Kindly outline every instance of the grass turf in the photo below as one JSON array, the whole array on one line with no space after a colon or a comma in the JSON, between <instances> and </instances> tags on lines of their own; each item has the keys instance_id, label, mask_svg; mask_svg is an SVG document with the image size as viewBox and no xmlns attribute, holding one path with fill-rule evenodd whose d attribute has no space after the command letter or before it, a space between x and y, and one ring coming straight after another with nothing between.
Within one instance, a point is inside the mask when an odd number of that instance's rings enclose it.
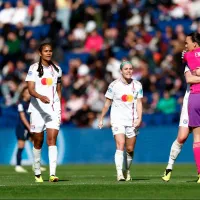
<instances>
[{"instance_id":1,"label":"grass turf","mask_svg":"<svg viewBox=\"0 0 200 200\"><path fill-rule=\"evenodd\" d=\"M0 184L0 199L200 199L200 184L196 183L197 176L194 164L189 165L183 164L176 164L170 182L166 183L162 181L161 177L165 169L165 165L135 165L133 164L131 169L132 173L133 181L129 182L116 182L115 165L72 165L58 166L57 171L57 175L61 180L57 183L52 183L48 182L48 171L43 173L44 183L35 183L33 173L30 167L26 167L29 171L29 173L23 174L16 173L13 166L0 166L0 175L1 179Z\"/></svg>"}]
</instances>

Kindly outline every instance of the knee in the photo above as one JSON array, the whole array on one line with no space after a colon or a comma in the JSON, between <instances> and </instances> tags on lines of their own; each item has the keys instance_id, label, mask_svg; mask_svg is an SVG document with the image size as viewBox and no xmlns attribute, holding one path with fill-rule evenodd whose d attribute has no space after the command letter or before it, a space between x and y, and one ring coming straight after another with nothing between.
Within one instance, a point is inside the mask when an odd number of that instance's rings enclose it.
<instances>
[{"instance_id":1,"label":"knee","mask_svg":"<svg viewBox=\"0 0 200 200\"><path fill-rule=\"evenodd\" d=\"M123 152L125 143L122 141L118 142L117 143L117 148L118 150L122 150Z\"/></svg>"},{"instance_id":2,"label":"knee","mask_svg":"<svg viewBox=\"0 0 200 200\"><path fill-rule=\"evenodd\" d=\"M177 138L177 142L180 144L184 144L187 139L187 137L181 136Z\"/></svg>"},{"instance_id":3,"label":"knee","mask_svg":"<svg viewBox=\"0 0 200 200\"><path fill-rule=\"evenodd\" d=\"M130 154L133 152L133 147L128 146L127 148L126 146L126 152Z\"/></svg>"},{"instance_id":4,"label":"knee","mask_svg":"<svg viewBox=\"0 0 200 200\"><path fill-rule=\"evenodd\" d=\"M35 140L34 141L34 147L37 149L41 149L42 148L43 140L37 139Z\"/></svg>"},{"instance_id":5,"label":"knee","mask_svg":"<svg viewBox=\"0 0 200 200\"><path fill-rule=\"evenodd\" d=\"M50 146L55 146L56 144L56 140L53 138L49 139L47 139L47 145Z\"/></svg>"}]
</instances>

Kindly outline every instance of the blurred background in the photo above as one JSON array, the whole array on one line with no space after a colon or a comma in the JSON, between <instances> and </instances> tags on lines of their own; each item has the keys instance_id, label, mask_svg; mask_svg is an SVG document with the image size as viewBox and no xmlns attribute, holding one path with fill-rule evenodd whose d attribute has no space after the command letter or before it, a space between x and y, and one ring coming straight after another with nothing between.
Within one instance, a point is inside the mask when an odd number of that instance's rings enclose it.
<instances>
[{"instance_id":1,"label":"blurred background","mask_svg":"<svg viewBox=\"0 0 200 200\"><path fill-rule=\"evenodd\" d=\"M115 148L109 122L109 112L105 118L105 128L100 131L97 127L97 120L105 100L104 95L110 82L120 77L119 69L120 63L123 59L128 59L133 63L134 69L133 77L142 83L144 92L143 105L143 122L135 152L135 162L163 162L167 161L171 143L176 138L181 107L186 87L184 76L184 67L181 60L181 55L184 48L186 35L194 31L200 32L200 0L69 0L0 0L0 139L0 164L15 164L15 157L17 146L15 135L15 128L18 116L17 105L20 93L25 85L25 78L30 65L39 60L38 47L41 42L48 41L53 43L54 50L53 61L63 69L62 86L62 125L58 140L59 156L59 164L70 163L101 163L112 162ZM193 161L191 138L185 146L179 160L183 162L189 162ZM32 159L31 144L27 143L23 164L30 164ZM48 162L47 153L44 149L43 164Z\"/></svg>"}]
</instances>

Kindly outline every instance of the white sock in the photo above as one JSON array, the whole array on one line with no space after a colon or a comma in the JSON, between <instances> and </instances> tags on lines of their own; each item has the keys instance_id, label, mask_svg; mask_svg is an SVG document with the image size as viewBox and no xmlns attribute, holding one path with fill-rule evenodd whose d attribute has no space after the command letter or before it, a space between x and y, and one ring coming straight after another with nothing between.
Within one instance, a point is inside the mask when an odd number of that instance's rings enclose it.
<instances>
[{"instance_id":1,"label":"white sock","mask_svg":"<svg viewBox=\"0 0 200 200\"><path fill-rule=\"evenodd\" d=\"M181 151L182 147L183 144L180 144L176 141L178 140L175 140L172 145L171 148L169 159L167 167L167 169L171 169L171 170L173 169L173 165L178 156Z\"/></svg>"},{"instance_id":2,"label":"white sock","mask_svg":"<svg viewBox=\"0 0 200 200\"><path fill-rule=\"evenodd\" d=\"M40 164L41 158L41 149L35 149L33 146L33 151L34 163L33 163L35 175L40 175L41 173L40 167L41 163Z\"/></svg>"},{"instance_id":3,"label":"white sock","mask_svg":"<svg viewBox=\"0 0 200 200\"><path fill-rule=\"evenodd\" d=\"M49 164L50 172L50 176L53 175L57 174L56 173L57 161L57 146L49 146L48 148L49 152L48 150L49 156Z\"/></svg>"},{"instance_id":4,"label":"white sock","mask_svg":"<svg viewBox=\"0 0 200 200\"><path fill-rule=\"evenodd\" d=\"M126 153L126 170L129 170L131 166L134 153L135 152L129 152L131 153L127 152Z\"/></svg>"},{"instance_id":5,"label":"white sock","mask_svg":"<svg viewBox=\"0 0 200 200\"><path fill-rule=\"evenodd\" d=\"M123 151L119 150L116 150L115 157L115 164L116 166L117 174L122 174L123 160L124 154L123 156Z\"/></svg>"}]
</instances>

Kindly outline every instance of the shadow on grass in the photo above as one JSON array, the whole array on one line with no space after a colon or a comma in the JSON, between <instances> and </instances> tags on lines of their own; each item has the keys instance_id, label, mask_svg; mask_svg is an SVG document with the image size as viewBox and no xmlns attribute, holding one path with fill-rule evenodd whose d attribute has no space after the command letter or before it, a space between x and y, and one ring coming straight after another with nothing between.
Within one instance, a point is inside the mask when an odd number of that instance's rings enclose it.
<instances>
[{"instance_id":1,"label":"shadow on grass","mask_svg":"<svg viewBox=\"0 0 200 200\"><path fill-rule=\"evenodd\" d=\"M64 182L71 181L69 180L65 179L67 180L59 179L58 183L59 182ZM44 182L49 182L49 179L45 179ZM51 183L55 183L57 182L53 182Z\"/></svg>"},{"instance_id":2,"label":"shadow on grass","mask_svg":"<svg viewBox=\"0 0 200 200\"><path fill-rule=\"evenodd\" d=\"M188 181L185 182L189 183L193 183L192 182L196 183L198 181L196 180L192 180Z\"/></svg>"},{"instance_id":3,"label":"shadow on grass","mask_svg":"<svg viewBox=\"0 0 200 200\"><path fill-rule=\"evenodd\" d=\"M151 179L143 178L133 178L132 181L144 181L149 180Z\"/></svg>"}]
</instances>

